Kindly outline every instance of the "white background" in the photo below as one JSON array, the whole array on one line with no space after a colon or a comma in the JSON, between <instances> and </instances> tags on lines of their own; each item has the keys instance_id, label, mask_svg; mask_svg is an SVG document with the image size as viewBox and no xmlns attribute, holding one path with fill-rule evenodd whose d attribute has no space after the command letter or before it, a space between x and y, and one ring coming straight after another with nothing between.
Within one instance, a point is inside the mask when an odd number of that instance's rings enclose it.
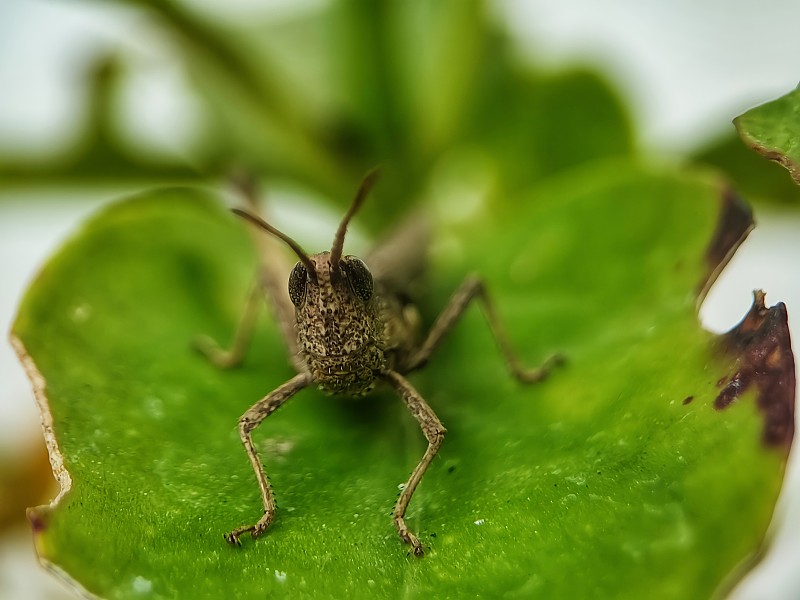
<instances>
[{"instance_id":1,"label":"white background","mask_svg":"<svg viewBox=\"0 0 800 600\"><path fill-rule=\"evenodd\" d=\"M792 0L757 3L744 0L624 0L588 1L506 0L495 11L538 64L555 67L577 61L594 65L609 75L631 105L643 148L665 160L731 129L730 119L748 108L791 91L800 79L800 3ZM84 98L77 68L96 48L121 45L146 55L148 51L131 31L134 17L97 3L30 0L0 0L0 151L46 151L73 134ZM800 216L770 208L757 213L758 225L709 295L701 314L705 325L716 332L730 328L748 310L754 288L766 289L768 304L783 300L788 305L794 340L800 339ZM65 199L62 192L54 203L28 203L18 192L0 189L0 329L8 330L21 294L43 261L75 226L112 192L100 190ZM792 459L774 527L772 549L767 558L733 595L738 600L800 598L800 466ZM167 150L191 128L192 113L179 93L179 78L170 64L150 68L136 83L147 90L148 104L132 108L143 131ZM38 417L27 380L7 344L0 344L0 452L9 455L39 434ZM28 529L22 528L0 538L0 597L21 599L73 597L36 564ZM228 1L250 15L265 10L295 11L322 2Z\"/></svg>"}]
</instances>

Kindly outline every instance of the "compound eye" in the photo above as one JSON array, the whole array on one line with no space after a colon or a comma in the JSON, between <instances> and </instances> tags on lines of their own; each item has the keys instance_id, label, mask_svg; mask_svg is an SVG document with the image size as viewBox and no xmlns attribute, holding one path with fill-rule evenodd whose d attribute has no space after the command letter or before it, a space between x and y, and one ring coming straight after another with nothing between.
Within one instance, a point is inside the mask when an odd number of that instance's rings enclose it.
<instances>
[{"instance_id":1,"label":"compound eye","mask_svg":"<svg viewBox=\"0 0 800 600\"><path fill-rule=\"evenodd\" d=\"M368 268L364 262L355 256L344 256L340 264L341 268L347 279L354 294L364 302L368 302L373 295L374 285L372 276Z\"/></svg>"},{"instance_id":2,"label":"compound eye","mask_svg":"<svg viewBox=\"0 0 800 600\"><path fill-rule=\"evenodd\" d=\"M294 267L290 274L288 284L288 289L290 298L293 304L298 308L302 303L306 293L306 285L308 276L308 272L306 268L302 263L298 262Z\"/></svg>"}]
</instances>

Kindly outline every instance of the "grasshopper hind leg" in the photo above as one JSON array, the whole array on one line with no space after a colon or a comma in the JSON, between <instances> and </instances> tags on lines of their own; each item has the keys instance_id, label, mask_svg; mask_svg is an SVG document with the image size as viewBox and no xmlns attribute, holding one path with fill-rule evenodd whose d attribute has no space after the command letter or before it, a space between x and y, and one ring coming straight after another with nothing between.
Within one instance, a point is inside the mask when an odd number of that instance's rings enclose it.
<instances>
[{"instance_id":1,"label":"grasshopper hind leg","mask_svg":"<svg viewBox=\"0 0 800 600\"><path fill-rule=\"evenodd\" d=\"M484 315L510 373L521 383L536 383L546 379L552 370L566 361L561 353L553 354L537 367L529 368L522 365L506 334L482 279L472 275L466 279L453 295L434 323L427 337L405 366L404 372L409 372L423 367L444 338L460 319L473 300L477 300L483 310Z\"/></svg>"},{"instance_id":2,"label":"grasshopper hind leg","mask_svg":"<svg viewBox=\"0 0 800 600\"><path fill-rule=\"evenodd\" d=\"M219 368L227 369L240 365L249 345L255 327L261 300L260 295L260 286L256 280L251 286L246 303L237 327L231 347L227 350L223 349L211 336L202 335L198 336L192 341L195 349L205 356L211 363Z\"/></svg>"}]
</instances>

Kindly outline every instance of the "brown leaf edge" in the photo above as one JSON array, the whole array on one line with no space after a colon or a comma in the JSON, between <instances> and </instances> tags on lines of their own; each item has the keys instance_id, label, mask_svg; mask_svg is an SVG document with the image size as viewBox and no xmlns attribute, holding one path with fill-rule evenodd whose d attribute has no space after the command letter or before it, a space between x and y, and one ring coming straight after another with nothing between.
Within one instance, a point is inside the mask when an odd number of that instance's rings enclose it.
<instances>
[{"instance_id":1,"label":"brown leaf edge","mask_svg":"<svg viewBox=\"0 0 800 600\"><path fill-rule=\"evenodd\" d=\"M41 565L63 582L73 591L81 597L91 600L103 600L88 591L62 569L45 558L40 537L41 533L47 529L50 513L72 487L72 479L65 465L63 456L58 445L46 392L46 381L20 339L12 331L9 335L9 340L32 385L35 400L39 410L44 437L53 473L59 486L59 492L49 505L33 507L27 510L27 516L32 528L34 543L38 559Z\"/></svg>"},{"instance_id":2,"label":"brown leaf edge","mask_svg":"<svg viewBox=\"0 0 800 600\"><path fill-rule=\"evenodd\" d=\"M751 308L739 324L718 338L719 353L736 358L734 372L723 376L718 382L721 390L714 403L714 408L721 412L752 386L756 387L758 407L764 415L763 442L767 447L777 448L784 455L784 469L794 437L794 417L796 398L796 374L785 305L781 302L770 308L765 307L765 292L756 289ZM721 272L755 225L750 206L729 187L722 192L722 205L716 230L706 252L707 275L698 287L698 308ZM768 530L758 548L731 571L715 590L713 598L726 598L761 561L769 552L776 529L780 526L780 514L774 513Z\"/></svg>"},{"instance_id":3,"label":"brown leaf edge","mask_svg":"<svg viewBox=\"0 0 800 600\"><path fill-rule=\"evenodd\" d=\"M721 337L722 350L726 354L736 358L735 372L717 382L721 389L714 403L714 408L720 411L726 409L751 387L756 387L758 408L763 414L765 423L761 439L766 446L780 448L787 457L793 441L796 383L795 366L788 326L788 318L785 305L781 302L769 308L765 307L765 292L756 289L752 307L741 322Z\"/></svg>"},{"instance_id":4,"label":"brown leaf edge","mask_svg":"<svg viewBox=\"0 0 800 600\"><path fill-rule=\"evenodd\" d=\"M775 162L779 164L788 170L793 180L800 186L800 164L789 157L786 153L773 148L769 148L759 141L754 138L744 130L740 117L734 120L735 127L741 139L745 145L768 160Z\"/></svg>"},{"instance_id":5,"label":"brown leaf edge","mask_svg":"<svg viewBox=\"0 0 800 600\"><path fill-rule=\"evenodd\" d=\"M722 388L713 406L718 410L723 410L753 385L757 390L757 403L765 418L763 441L768 446L781 448L787 456L793 440L796 384L795 367L785 304L779 303L767 310L765 303L765 292L757 290L750 310L740 323L720 337L722 352L736 359L736 367L733 374L727 374L717 383ZM748 204L729 187L722 191L722 204L716 229L706 252L707 275L699 287L698 302L702 302L708 291L740 245L755 226L752 211Z\"/></svg>"},{"instance_id":6,"label":"brown leaf edge","mask_svg":"<svg viewBox=\"0 0 800 600\"><path fill-rule=\"evenodd\" d=\"M736 251L755 227L752 210L746 201L739 196L731 187L727 186L721 191L721 207L715 231L706 251L706 258L707 272L697 291L697 308L699 309L707 294Z\"/></svg>"},{"instance_id":7,"label":"brown leaf edge","mask_svg":"<svg viewBox=\"0 0 800 600\"><path fill-rule=\"evenodd\" d=\"M793 440L796 385L795 366L785 305L781 302L768 309L765 305L765 292L757 290L750 310L740 323L720 337L722 352L736 359L735 373L724 375L717 384L722 388L713 406L718 410L723 410L752 386L756 386L758 407L764 415L765 423L763 439L766 446L781 448L787 456ZM752 211L747 203L730 188L725 188L722 193L721 209L715 232L706 252L707 274L698 291L698 303L702 302L708 291L740 245L754 227Z\"/></svg>"}]
</instances>

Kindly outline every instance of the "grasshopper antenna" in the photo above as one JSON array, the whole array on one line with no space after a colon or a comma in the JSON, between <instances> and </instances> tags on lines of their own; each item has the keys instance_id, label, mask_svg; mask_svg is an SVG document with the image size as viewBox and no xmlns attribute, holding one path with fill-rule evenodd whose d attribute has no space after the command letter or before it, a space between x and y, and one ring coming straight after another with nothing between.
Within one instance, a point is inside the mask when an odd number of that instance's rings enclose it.
<instances>
[{"instance_id":1,"label":"grasshopper antenna","mask_svg":"<svg viewBox=\"0 0 800 600\"><path fill-rule=\"evenodd\" d=\"M358 210L379 177L380 171L377 169L373 169L364 178L360 185L352 204L343 218L336 232L330 253L330 262L332 273L338 274L339 270L339 262L342 256L344 240L349 222Z\"/></svg>"},{"instance_id":2,"label":"grasshopper antenna","mask_svg":"<svg viewBox=\"0 0 800 600\"><path fill-rule=\"evenodd\" d=\"M273 235L283 241L292 249L306 269L310 278L317 284L316 270L314 263L297 242L259 217L243 209L233 208L232 212Z\"/></svg>"}]
</instances>

